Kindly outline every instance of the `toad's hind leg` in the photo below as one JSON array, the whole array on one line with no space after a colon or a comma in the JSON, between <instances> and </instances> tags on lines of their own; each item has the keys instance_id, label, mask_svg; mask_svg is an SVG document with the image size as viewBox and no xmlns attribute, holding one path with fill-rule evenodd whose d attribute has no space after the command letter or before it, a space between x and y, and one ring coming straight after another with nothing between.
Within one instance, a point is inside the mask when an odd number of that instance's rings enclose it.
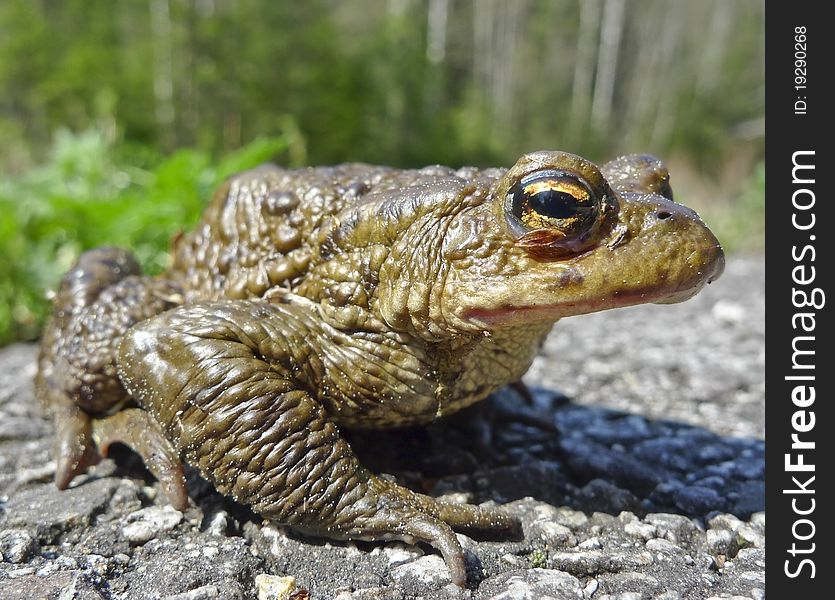
<instances>
[{"instance_id":1,"label":"toad's hind leg","mask_svg":"<svg viewBox=\"0 0 835 600\"><path fill-rule=\"evenodd\" d=\"M155 418L189 463L196 466L219 490L248 505L264 517L310 534L339 538L418 541L430 543L442 553L457 584L464 586L466 575L463 551L450 526L505 531L516 529L517 521L500 510L439 502L377 477L362 466L314 394L326 384L321 381L325 368L316 356L315 345L323 343L321 325L307 307L242 301L226 301L180 307L134 326L126 335L119 351L119 373L127 388Z\"/></svg>"},{"instance_id":2,"label":"toad's hind leg","mask_svg":"<svg viewBox=\"0 0 835 600\"><path fill-rule=\"evenodd\" d=\"M98 462L113 441L125 442L140 454L151 472L161 481L163 490L174 505L181 509L188 504L182 468L173 448L147 413L135 407L121 408L131 401L117 377L115 363L116 349L123 333L134 323L174 306L176 293L165 282L140 276L138 264L128 252L117 248L101 248L85 252L63 278L55 298L53 315L44 332L39 359L39 370L35 380L36 393L52 414L56 429L56 484L61 489L66 488L74 477Z\"/></svg>"}]
</instances>

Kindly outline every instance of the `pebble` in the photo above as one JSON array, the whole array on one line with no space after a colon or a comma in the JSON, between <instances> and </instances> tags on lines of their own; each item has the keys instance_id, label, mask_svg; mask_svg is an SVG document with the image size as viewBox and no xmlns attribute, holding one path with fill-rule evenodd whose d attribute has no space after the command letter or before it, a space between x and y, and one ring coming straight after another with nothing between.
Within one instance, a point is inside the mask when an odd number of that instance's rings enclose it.
<instances>
[{"instance_id":1,"label":"pebble","mask_svg":"<svg viewBox=\"0 0 835 600\"><path fill-rule=\"evenodd\" d=\"M578 579L566 573L549 569L535 568L523 571L511 571L491 577L481 583L479 590L480 597L491 600L585 600L584 592Z\"/></svg>"},{"instance_id":2,"label":"pebble","mask_svg":"<svg viewBox=\"0 0 835 600\"><path fill-rule=\"evenodd\" d=\"M748 525L741 525L737 531L737 535L741 545L750 546L761 548L765 546L765 536L754 528Z\"/></svg>"},{"instance_id":3,"label":"pebble","mask_svg":"<svg viewBox=\"0 0 835 600\"><path fill-rule=\"evenodd\" d=\"M220 597L220 591L218 586L209 584L181 593L162 597L161 600L213 600Z\"/></svg>"},{"instance_id":4,"label":"pebble","mask_svg":"<svg viewBox=\"0 0 835 600\"><path fill-rule=\"evenodd\" d=\"M592 537L578 544L578 548L582 550L598 550L603 547L598 537Z\"/></svg>"},{"instance_id":5,"label":"pebble","mask_svg":"<svg viewBox=\"0 0 835 600\"><path fill-rule=\"evenodd\" d=\"M698 532L698 528L690 518L680 515L661 513L648 514L645 520L656 527L659 537L662 537L674 543L686 541Z\"/></svg>"},{"instance_id":6,"label":"pebble","mask_svg":"<svg viewBox=\"0 0 835 600\"><path fill-rule=\"evenodd\" d=\"M228 530L230 517L228 513L222 509L218 511L206 516L204 520L203 530L210 535L219 536L225 536Z\"/></svg>"},{"instance_id":7,"label":"pebble","mask_svg":"<svg viewBox=\"0 0 835 600\"><path fill-rule=\"evenodd\" d=\"M681 553L683 552L682 548L666 539L660 538L654 538L647 541L645 545L647 549L652 552L657 552L673 554Z\"/></svg>"},{"instance_id":8,"label":"pebble","mask_svg":"<svg viewBox=\"0 0 835 600\"><path fill-rule=\"evenodd\" d=\"M387 544L381 548L380 552L386 557L387 561L390 566L395 566L416 560L425 553L417 546L409 546L405 544ZM377 547L371 553L378 552Z\"/></svg>"},{"instance_id":9,"label":"pebble","mask_svg":"<svg viewBox=\"0 0 835 600\"><path fill-rule=\"evenodd\" d=\"M431 589L439 587L451 581L449 570L441 557L437 555L427 555L410 562L394 567L391 572L392 579L402 584L409 584L420 589Z\"/></svg>"},{"instance_id":10,"label":"pebble","mask_svg":"<svg viewBox=\"0 0 835 600\"><path fill-rule=\"evenodd\" d=\"M570 551L554 552L549 555L548 564L553 567L578 576L593 576L603 572L617 572L625 570L634 570L652 564L654 558L647 552L631 552L615 550L611 551L593 550L589 551Z\"/></svg>"},{"instance_id":11,"label":"pebble","mask_svg":"<svg viewBox=\"0 0 835 600\"><path fill-rule=\"evenodd\" d=\"M626 524L624 527L624 532L633 537L641 539L645 541L657 536L657 529L655 525L638 521L634 521Z\"/></svg>"},{"instance_id":12,"label":"pebble","mask_svg":"<svg viewBox=\"0 0 835 600\"><path fill-rule=\"evenodd\" d=\"M533 538L539 538L551 548L558 548L566 546L571 546L576 544L576 538L568 527L552 521L539 520L534 522L529 528L529 535Z\"/></svg>"},{"instance_id":13,"label":"pebble","mask_svg":"<svg viewBox=\"0 0 835 600\"><path fill-rule=\"evenodd\" d=\"M587 523L588 517L583 512L566 508L561 508L556 510L553 518L556 522L573 530L580 528Z\"/></svg>"},{"instance_id":14,"label":"pebble","mask_svg":"<svg viewBox=\"0 0 835 600\"><path fill-rule=\"evenodd\" d=\"M0 532L0 560L11 563L18 564L25 562L39 551L38 543L27 531L19 529L7 529Z\"/></svg>"},{"instance_id":15,"label":"pebble","mask_svg":"<svg viewBox=\"0 0 835 600\"><path fill-rule=\"evenodd\" d=\"M181 522L184 514L168 505L162 506L151 506L132 513L127 517L128 523L121 529L126 540L135 545L143 544L156 537L162 532L171 530Z\"/></svg>"},{"instance_id":16,"label":"pebble","mask_svg":"<svg viewBox=\"0 0 835 600\"><path fill-rule=\"evenodd\" d=\"M742 524L741 520L735 516L730 514L720 514L713 517L706 522L711 529L725 529L736 532Z\"/></svg>"},{"instance_id":17,"label":"pebble","mask_svg":"<svg viewBox=\"0 0 835 600\"><path fill-rule=\"evenodd\" d=\"M714 554L721 554L732 558L738 551L737 537L730 529L709 529L706 533L706 544L710 552Z\"/></svg>"},{"instance_id":18,"label":"pebble","mask_svg":"<svg viewBox=\"0 0 835 600\"><path fill-rule=\"evenodd\" d=\"M296 581L294 577L290 576L276 576L268 574L258 574L255 578L255 583L258 600L288 600L296 592Z\"/></svg>"}]
</instances>

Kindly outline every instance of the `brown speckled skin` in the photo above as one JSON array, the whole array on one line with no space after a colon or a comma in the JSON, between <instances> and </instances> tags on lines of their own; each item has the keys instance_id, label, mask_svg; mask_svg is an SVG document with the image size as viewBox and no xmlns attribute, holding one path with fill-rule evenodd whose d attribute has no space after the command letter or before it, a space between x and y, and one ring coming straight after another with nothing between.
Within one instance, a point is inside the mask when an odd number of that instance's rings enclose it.
<instances>
[{"instance_id":1,"label":"brown speckled skin","mask_svg":"<svg viewBox=\"0 0 835 600\"><path fill-rule=\"evenodd\" d=\"M672 202L666 168L650 156L625 156L600 169L581 158L563 152L539 152L523 156L511 170L437 167L408 171L362 165L288 170L267 166L233 177L216 195L195 230L175 241L172 267L160 277L143 277L129 253L111 247L86 252L61 282L52 319L44 334L36 384L38 395L53 412L57 428L57 484L62 488L102 456L113 441L125 442L140 453L175 507L188 505L181 460L197 467L217 488L270 519L313 534L339 538L392 539L429 542L442 552L458 585L466 582L463 552L450 527L513 530L516 521L499 509L442 503L377 477L361 466L339 432L339 426L369 428L424 423L457 410L518 379L527 370L548 331L560 317L644 302L672 302L686 299L722 271L723 255L715 238L692 211ZM553 168L581 177L598 203L593 225L572 241L547 229L523 236L509 224L505 197L522 176Z\"/></svg>"}]
</instances>

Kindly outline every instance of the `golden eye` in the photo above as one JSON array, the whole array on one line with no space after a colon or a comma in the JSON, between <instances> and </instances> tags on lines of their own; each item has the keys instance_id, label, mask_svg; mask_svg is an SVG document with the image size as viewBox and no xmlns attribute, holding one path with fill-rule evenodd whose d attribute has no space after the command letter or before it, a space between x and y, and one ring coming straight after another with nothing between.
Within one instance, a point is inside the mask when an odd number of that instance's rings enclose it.
<instances>
[{"instance_id":1,"label":"golden eye","mask_svg":"<svg viewBox=\"0 0 835 600\"><path fill-rule=\"evenodd\" d=\"M599 209L599 202L585 181L573 173L556 170L544 170L530 174L523 178L510 189L506 201L506 208L512 229L520 236L535 230L549 230L553 238L574 239L591 230L597 220Z\"/></svg>"}]
</instances>

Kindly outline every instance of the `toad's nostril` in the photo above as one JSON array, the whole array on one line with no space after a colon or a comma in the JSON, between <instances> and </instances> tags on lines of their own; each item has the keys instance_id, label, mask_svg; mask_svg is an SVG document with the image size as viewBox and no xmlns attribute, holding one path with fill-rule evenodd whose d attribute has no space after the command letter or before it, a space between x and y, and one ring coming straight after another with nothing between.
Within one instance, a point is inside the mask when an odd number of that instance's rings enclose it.
<instances>
[{"instance_id":1,"label":"toad's nostril","mask_svg":"<svg viewBox=\"0 0 835 600\"><path fill-rule=\"evenodd\" d=\"M666 220L671 218L673 214L669 211L665 210L660 210L656 212L656 217L660 220Z\"/></svg>"}]
</instances>

